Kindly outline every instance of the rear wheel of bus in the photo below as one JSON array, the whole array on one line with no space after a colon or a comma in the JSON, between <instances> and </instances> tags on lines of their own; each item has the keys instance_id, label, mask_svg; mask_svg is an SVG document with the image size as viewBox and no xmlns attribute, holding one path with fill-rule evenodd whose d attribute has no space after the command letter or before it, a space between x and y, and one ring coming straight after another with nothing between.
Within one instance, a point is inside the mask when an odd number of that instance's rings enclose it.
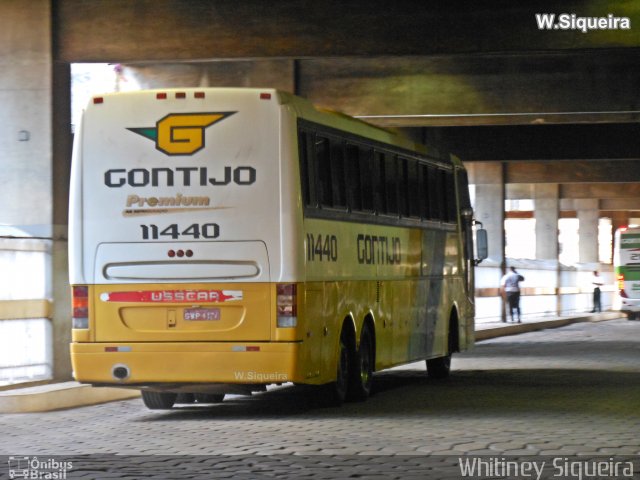
<instances>
[{"instance_id":1,"label":"rear wheel of bus","mask_svg":"<svg viewBox=\"0 0 640 480\"><path fill-rule=\"evenodd\" d=\"M147 408L154 410L171 409L176 401L177 397L177 393L166 392L162 392L148 391L144 390L141 392L142 396L143 402Z\"/></svg>"},{"instance_id":2,"label":"rear wheel of bus","mask_svg":"<svg viewBox=\"0 0 640 480\"><path fill-rule=\"evenodd\" d=\"M353 368L350 376L349 395L349 399L357 401L363 401L367 399L371 392L373 377L373 370L375 362L375 355L374 338L372 330L368 323L363 326L360 340L360 344L355 356L355 362L353 362Z\"/></svg>"},{"instance_id":3,"label":"rear wheel of bus","mask_svg":"<svg viewBox=\"0 0 640 480\"><path fill-rule=\"evenodd\" d=\"M448 377L450 373L452 352L458 351L458 322L456 310L453 310L450 316L447 349L447 353L443 356L427 360L426 362L427 372L428 376L435 379L443 379Z\"/></svg>"},{"instance_id":4,"label":"rear wheel of bus","mask_svg":"<svg viewBox=\"0 0 640 480\"><path fill-rule=\"evenodd\" d=\"M196 393L195 398L196 402L202 404L207 404L220 403L224 401L225 394L216 394Z\"/></svg>"},{"instance_id":5,"label":"rear wheel of bus","mask_svg":"<svg viewBox=\"0 0 640 480\"><path fill-rule=\"evenodd\" d=\"M353 360L353 349L348 327L344 325L341 332L339 343L337 363L336 381L325 386L325 399L329 406L340 406L346 400L350 381L350 372L352 368Z\"/></svg>"}]
</instances>

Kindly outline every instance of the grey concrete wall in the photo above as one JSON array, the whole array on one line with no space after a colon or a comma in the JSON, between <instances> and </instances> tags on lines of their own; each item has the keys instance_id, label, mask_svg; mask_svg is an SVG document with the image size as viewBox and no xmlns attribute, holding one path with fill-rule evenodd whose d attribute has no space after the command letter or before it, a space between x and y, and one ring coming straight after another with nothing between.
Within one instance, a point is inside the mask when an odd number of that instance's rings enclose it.
<instances>
[{"instance_id":1,"label":"grey concrete wall","mask_svg":"<svg viewBox=\"0 0 640 480\"><path fill-rule=\"evenodd\" d=\"M5 308L0 308L0 321L11 327L11 345L25 345L15 350L10 359L0 358L0 366L16 366L33 362L35 358L45 357L48 372L58 379L69 379L71 371L69 358L70 324L66 245L68 178L68 159L70 123L68 114L56 114L69 109L68 81L54 87L54 67L52 61L51 2L47 0L1 0L0 6L0 161L0 237L10 237L10 249L6 241L0 244L1 281L8 286L0 291L0 302L28 300L53 300L51 318L12 318ZM37 325L39 334L37 342L33 334L21 335L15 332L25 331ZM53 157L57 153L61 161L53 169ZM40 378L26 376L23 380ZM63 66L63 73L69 69Z\"/></svg>"},{"instance_id":2,"label":"grey concrete wall","mask_svg":"<svg viewBox=\"0 0 640 480\"><path fill-rule=\"evenodd\" d=\"M0 150L0 224L17 226L36 236L50 237L52 208L51 194L51 61L50 2L46 0L2 0L0 4L0 77Z\"/></svg>"}]
</instances>

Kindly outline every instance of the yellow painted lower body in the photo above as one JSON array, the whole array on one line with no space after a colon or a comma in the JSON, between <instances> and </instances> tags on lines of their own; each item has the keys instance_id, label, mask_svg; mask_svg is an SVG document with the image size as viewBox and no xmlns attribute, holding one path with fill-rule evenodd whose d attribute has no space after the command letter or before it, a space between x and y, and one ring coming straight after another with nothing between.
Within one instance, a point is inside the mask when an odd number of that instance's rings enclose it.
<instances>
[{"instance_id":1,"label":"yellow painted lower body","mask_svg":"<svg viewBox=\"0 0 640 480\"><path fill-rule=\"evenodd\" d=\"M130 344L120 343L72 343L71 348L71 356L75 379L83 383L104 384L112 384L121 386L146 385L156 383L219 383L264 384L302 381L297 372L297 362L299 343L291 342L250 343L246 342L241 344L216 342L198 343L158 343ZM114 369L118 366L126 366L130 375L123 381L113 376ZM115 346L130 348L130 351L108 352L105 348ZM260 351L237 351L249 346Z\"/></svg>"}]
</instances>

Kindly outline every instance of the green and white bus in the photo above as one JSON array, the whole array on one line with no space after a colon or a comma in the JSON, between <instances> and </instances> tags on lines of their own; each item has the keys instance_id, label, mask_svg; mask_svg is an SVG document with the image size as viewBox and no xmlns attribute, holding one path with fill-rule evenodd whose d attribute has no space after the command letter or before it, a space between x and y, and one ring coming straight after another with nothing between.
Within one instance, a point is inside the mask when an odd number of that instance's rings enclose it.
<instances>
[{"instance_id":1,"label":"green and white bus","mask_svg":"<svg viewBox=\"0 0 640 480\"><path fill-rule=\"evenodd\" d=\"M634 227L622 227L616 230L614 240L614 253L613 258L620 311L626 314L631 319L637 319L640 315L640 228Z\"/></svg>"},{"instance_id":2,"label":"green and white bus","mask_svg":"<svg viewBox=\"0 0 640 480\"><path fill-rule=\"evenodd\" d=\"M70 209L70 278L73 289L73 337L71 352L75 378L80 382L140 389L148 408L169 408L179 399L189 398L201 402L221 401L226 393L248 393L265 389L268 384L289 382L322 386L338 404L346 398L364 399L370 394L373 371L425 359L430 374L441 378L449 373L451 354L471 347L474 339L474 226L465 169L460 161L448 153L414 144L397 134L339 114L319 110L306 100L274 90L204 88L117 93L94 97L86 109L74 145ZM478 251L487 251L484 230L479 230Z\"/></svg>"}]
</instances>

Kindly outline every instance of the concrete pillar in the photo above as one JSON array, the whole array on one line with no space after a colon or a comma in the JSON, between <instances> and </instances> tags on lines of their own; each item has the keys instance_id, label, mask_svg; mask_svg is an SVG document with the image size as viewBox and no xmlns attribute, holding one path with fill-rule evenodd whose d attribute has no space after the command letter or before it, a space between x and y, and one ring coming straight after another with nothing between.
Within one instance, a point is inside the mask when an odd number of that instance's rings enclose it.
<instances>
[{"instance_id":1,"label":"concrete pillar","mask_svg":"<svg viewBox=\"0 0 640 480\"><path fill-rule=\"evenodd\" d=\"M296 85L295 60L270 60L240 61L222 61L185 64L126 65L122 67L118 80L118 90L183 87L241 87L274 88L295 94Z\"/></svg>"},{"instance_id":2,"label":"concrete pillar","mask_svg":"<svg viewBox=\"0 0 640 480\"><path fill-rule=\"evenodd\" d=\"M489 258L495 263L504 264L504 217L505 193L503 165L501 162L468 162L466 166L469 173L469 183L475 185L475 218L481 222L488 233Z\"/></svg>"},{"instance_id":3,"label":"concrete pillar","mask_svg":"<svg viewBox=\"0 0 640 480\"><path fill-rule=\"evenodd\" d=\"M2 0L0 6L0 127L0 235L11 238L10 246L5 249L6 241L0 249L0 270L5 281L0 292L0 303L7 301L27 302L40 301L49 305L52 295L50 279L52 240L52 64L51 0ZM41 360L43 352L51 352L51 325L47 308L39 312L30 310L25 318L6 315L0 318L0 322L19 323L20 329L3 330L3 335L13 335L8 340L15 348L12 358L6 359L7 352L0 352L1 374L13 366L44 362L49 363L51 359ZM36 373L28 378L41 378L47 374ZM16 336L16 330L32 333Z\"/></svg>"},{"instance_id":4,"label":"concrete pillar","mask_svg":"<svg viewBox=\"0 0 640 480\"><path fill-rule=\"evenodd\" d=\"M53 146L52 181L53 217L51 261L52 265L50 282L53 302L52 312L53 360L53 379L60 381L71 380L71 365L69 347L71 340L71 312L68 267L68 205L72 142L71 127L71 77L69 64L54 63L52 88L53 92L52 108L54 120L52 130Z\"/></svg>"},{"instance_id":5,"label":"concrete pillar","mask_svg":"<svg viewBox=\"0 0 640 480\"><path fill-rule=\"evenodd\" d=\"M559 186L556 184L536 184L534 187L534 217L536 221L535 231L536 235L536 258L543 260L557 260L558 256L558 230L559 208Z\"/></svg>"},{"instance_id":6,"label":"concrete pillar","mask_svg":"<svg viewBox=\"0 0 640 480\"><path fill-rule=\"evenodd\" d=\"M468 171L470 184L475 185L474 217L481 222L487 231L489 256L476 271L476 288L485 288L496 289L506 268L504 248L505 248L504 215L505 200L504 165L500 162L467 162L465 165ZM499 316L502 321L506 321L506 310L503 296L495 296L491 298L476 297L476 311L486 315L491 312L490 316Z\"/></svg>"},{"instance_id":7,"label":"concrete pillar","mask_svg":"<svg viewBox=\"0 0 640 480\"><path fill-rule=\"evenodd\" d=\"M599 261L598 240L599 206L597 199L576 199L574 203L576 209L579 222L579 263L596 263Z\"/></svg>"}]
</instances>

